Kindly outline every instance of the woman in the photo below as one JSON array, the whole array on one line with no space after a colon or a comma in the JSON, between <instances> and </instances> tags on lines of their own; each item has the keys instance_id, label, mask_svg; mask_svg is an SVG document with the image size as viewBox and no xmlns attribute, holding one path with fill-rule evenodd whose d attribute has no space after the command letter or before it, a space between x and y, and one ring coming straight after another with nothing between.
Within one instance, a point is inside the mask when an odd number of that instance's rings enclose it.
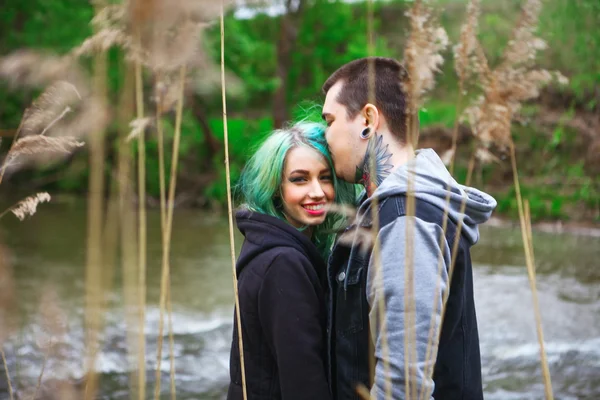
<instances>
[{"instance_id":1,"label":"woman","mask_svg":"<svg viewBox=\"0 0 600 400\"><path fill-rule=\"evenodd\" d=\"M324 129L320 124L300 123L290 128L274 132L261 146L246 166L241 178L240 188L244 206L236 215L237 225L245 238L237 264L237 269L247 395L250 400L267 399L330 399L327 379L325 335L326 311L325 287L326 265L324 260L334 239L331 233L339 222L333 214L327 215L327 206L338 200L341 194L351 191L339 190L324 136ZM231 380L227 398L231 400L243 399L237 323L234 316L234 329L230 363Z\"/></svg>"}]
</instances>

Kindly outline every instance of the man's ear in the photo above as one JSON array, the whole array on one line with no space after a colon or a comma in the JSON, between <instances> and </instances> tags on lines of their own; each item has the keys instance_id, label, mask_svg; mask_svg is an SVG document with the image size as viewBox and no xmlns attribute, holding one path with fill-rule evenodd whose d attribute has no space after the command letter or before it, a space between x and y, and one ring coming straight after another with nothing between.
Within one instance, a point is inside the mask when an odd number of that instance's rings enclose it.
<instances>
[{"instance_id":1,"label":"man's ear","mask_svg":"<svg viewBox=\"0 0 600 400\"><path fill-rule=\"evenodd\" d=\"M376 106L368 102L362 109L362 115L365 120L365 127L369 127L373 131L377 131L379 127L380 123L380 114Z\"/></svg>"}]
</instances>

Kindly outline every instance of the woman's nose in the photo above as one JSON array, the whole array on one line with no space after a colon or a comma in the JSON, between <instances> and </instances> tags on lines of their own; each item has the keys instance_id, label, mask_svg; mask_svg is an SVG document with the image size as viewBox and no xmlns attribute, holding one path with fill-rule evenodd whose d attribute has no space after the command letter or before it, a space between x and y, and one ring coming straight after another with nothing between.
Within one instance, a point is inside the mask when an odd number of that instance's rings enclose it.
<instances>
[{"instance_id":1,"label":"woman's nose","mask_svg":"<svg viewBox=\"0 0 600 400\"><path fill-rule=\"evenodd\" d=\"M309 194L310 197L315 198L321 198L325 195L323 190L321 186L321 182L318 180L313 180L311 186Z\"/></svg>"}]
</instances>

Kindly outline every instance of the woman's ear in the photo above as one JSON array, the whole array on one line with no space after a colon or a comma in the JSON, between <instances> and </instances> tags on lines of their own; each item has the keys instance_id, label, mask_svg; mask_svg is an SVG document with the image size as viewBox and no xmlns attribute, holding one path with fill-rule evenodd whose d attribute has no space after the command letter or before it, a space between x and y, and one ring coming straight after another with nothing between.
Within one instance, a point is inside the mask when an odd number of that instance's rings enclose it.
<instances>
[{"instance_id":1,"label":"woman's ear","mask_svg":"<svg viewBox=\"0 0 600 400\"><path fill-rule=\"evenodd\" d=\"M379 128L380 120L380 115L378 110L376 106L368 102L362 109L362 114L365 119L365 127L370 128L374 133Z\"/></svg>"}]
</instances>

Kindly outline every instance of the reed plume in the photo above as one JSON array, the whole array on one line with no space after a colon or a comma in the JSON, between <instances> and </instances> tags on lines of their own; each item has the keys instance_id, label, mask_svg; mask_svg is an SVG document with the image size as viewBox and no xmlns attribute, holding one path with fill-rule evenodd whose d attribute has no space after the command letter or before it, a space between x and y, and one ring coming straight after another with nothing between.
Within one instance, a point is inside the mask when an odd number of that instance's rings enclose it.
<instances>
[{"instance_id":1,"label":"reed plume","mask_svg":"<svg viewBox=\"0 0 600 400\"><path fill-rule=\"evenodd\" d=\"M40 135L28 136L17 140L11 150L7 157L7 163L11 163L20 156L29 155L38 155L48 153L54 153L66 155L70 154L76 149L85 145L85 143L79 141L73 137L51 137Z\"/></svg>"},{"instance_id":2,"label":"reed plume","mask_svg":"<svg viewBox=\"0 0 600 400\"><path fill-rule=\"evenodd\" d=\"M435 86L435 74L443 63L444 59L441 53L448 45L448 37L446 32L433 17L431 9L424 0L415 0L414 5L406 14L410 22L410 33L404 49L404 62L408 76L403 87L408 100L407 111L407 135L409 142L415 146L418 140L418 110L422 106L425 94Z\"/></svg>"},{"instance_id":3,"label":"reed plume","mask_svg":"<svg viewBox=\"0 0 600 400\"><path fill-rule=\"evenodd\" d=\"M467 7L467 17L465 22L461 28L460 39L458 44L454 46L454 64L458 79L457 115L462 112L463 102L466 93L465 84L473 72L470 67L471 63L470 61L473 57L478 43L476 35L478 30L478 21L480 13L480 0L471 0ZM454 169L454 163L456 155L457 140L460 118L455 118L452 135L452 146L449 152L444 155L443 160L446 165L450 165L449 169L452 176Z\"/></svg>"},{"instance_id":4,"label":"reed plume","mask_svg":"<svg viewBox=\"0 0 600 400\"><path fill-rule=\"evenodd\" d=\"M23 121L20 128L19 134L25 136L33 134L44 134L54 125L68 113L72 111L82 99L81 95L74 85L66 81L57 81L48 87L32 104L25 112L23 117Z\"/></svg>"},{"instance_id":5,"label":"reed plume","mask_svg":"<svg viewBox=\"0 0 600 400\"><path fill-rule=\"evenodd\" d=\"M57 81L67 81L72 83L76 86L84 80L84 73L67 57L48 54L31 50L20 50L0 58L0 78L4 80L8 83L9 88L32 87L43 87Z\"/></svg>"},{"instance_id":6,"label":"reed plume","mask_svg":"<svg viewBox=\"0 0 600 400\"><path fill-rule=\"evenodd\" d=\"M480 12L481 0L471 0L467 7L467 17L465 22L461 28L460 39L453 49L455 70L459 79L459 94L464 94L464 87L465 83L473 71L470 67L470 60L474 54L478 43L476 35L478 31L478 23Z\"/></svg>"},{"instance_id":7,"label":"reed plume","mask_svg":"<svg viewBox=\"0 0 600 400\"><path fill-rule=\"evenodd\" d=\"M79 137L104 129L109 120L108 107L104 100L96 96L88 77L73 58L68 56L57 56L29 50L21 50L0 58L0 78L6 81L10 88L48 88L24 114L21 128L25 130L24 134L29 134L32 130L39 134L40 125L47 129L51 124L53 136L72 136ZM53 124L51 116L55 118L67 109L69 110ZM74 115L68 119L62 118L71 110ZM23 122L27 122L24 127Z\"/></svg>"},{"instance_id":8,"label":"reed plume","mask_svg":"<svg viewBox=\"0 0 600 400\"><path fill-rule=\"evenodd\" d=\"M20 201L14 205L10 207L1 214L0 215L0 219L9 212L13 213L20 221L22 221L29 216L32 216L36 213L38 205L45 202L49 202L51 199L50 195L46 192L41 192L34 195L28 197Z\"/></svg>"},{"instance_id":9,"label":"reed plume","mask_svg":"<svg viewBox=\"0 0 600 400\"><path fill-rule=\"evenodd\" d=\"M130 133L127 136L125 140L126 142L130 142L134 139L136 139L141 135L143 135L146 130L154 121L154 119L149 117L146 117L137 119L131 121L129 125L131 129Z\"/></svg>"},{"instance_id":10,"label":"reed plume","mask_svg":"<svg viewBox=\"0 0 600 400\"><path fill-rule=\"evenodd\" d=\"M511 123L521 108L522 102L538 97L542 87L554 81L564 85L568 80L559 72L535 68L536 52L546 49L547 45L543 40L535 35L541 4L541 0L527 0L523 5L521 14L507 47L504 51L500 65L494 69L490 68L481 44L475 39L474 44L474 55L471 67L479 79L479 84L483 92L463 113L463 119L468 120L478 144L477 154L479 161L486 162L499 159L493 153L494 149L507 155L511 141Z\"/></svg>"},{"instance_id":11,"label":"reed plume","mask_svg":"<svg viewBox=\"0 0 600 400\"><path fill-rule=\"evenodd\" d=\"M145 2L131 0L122 3L105 6L91 21L97 32L72 51L69 55L74 58L86 56L99 51L105 51L113 47L119 47L125 50L128 61L138 62L153 71L174 71L197 56L203 56L198 45L202 30L218 17L221 3L212 4L189 0L153 0ZM232 5L233 1L227 1L226 6Z\"/></svg>"}]
</instances>

